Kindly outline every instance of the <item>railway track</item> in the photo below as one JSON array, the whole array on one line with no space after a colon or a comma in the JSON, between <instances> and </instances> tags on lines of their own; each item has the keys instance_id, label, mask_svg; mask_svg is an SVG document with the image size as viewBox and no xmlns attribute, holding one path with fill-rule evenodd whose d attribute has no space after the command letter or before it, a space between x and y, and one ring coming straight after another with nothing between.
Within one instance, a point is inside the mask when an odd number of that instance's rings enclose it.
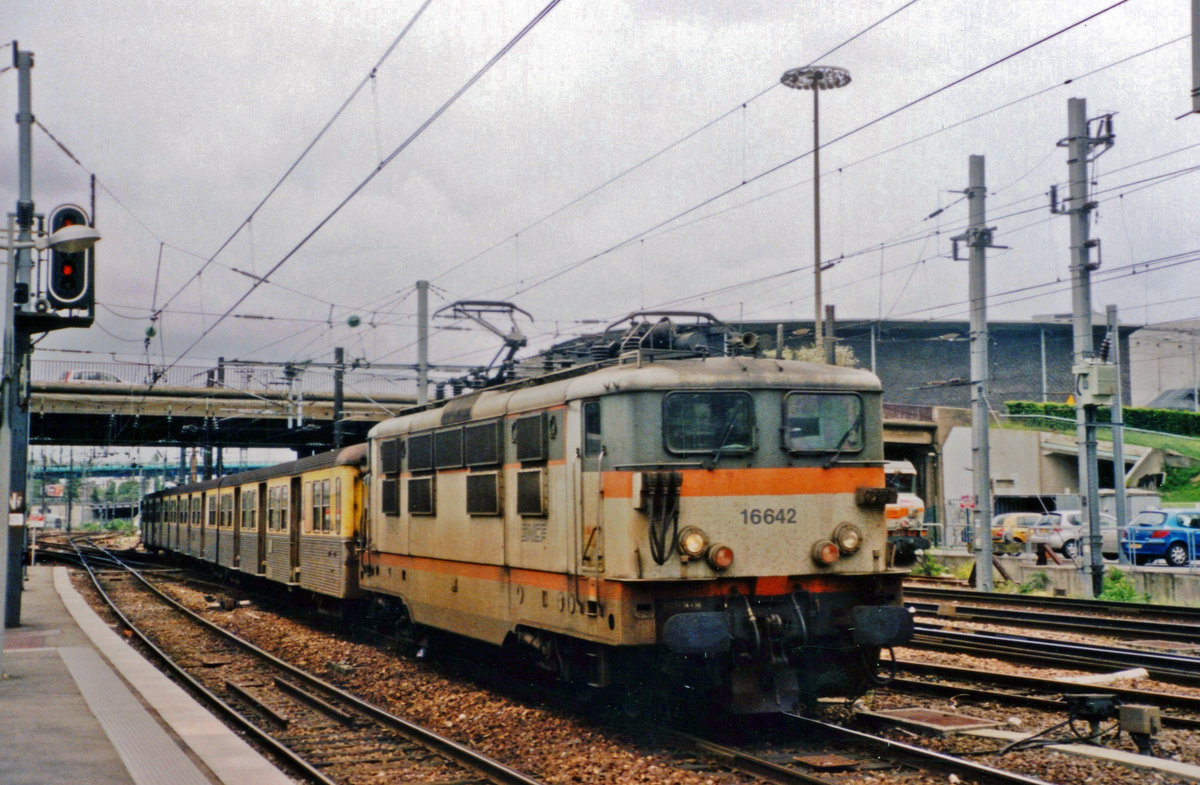
<instances>
[{"instance_id":1,"label":"railway track","mask_svg":"<svg viewBox=\"0 0 1200 785\"><path fill-rule=\"evenodd\" d=\"M539 781L419 725L403 720L271 655L206 620L173 600L111 553L93 565L96 555L81 547L76 550L98 592L127 629L175 675L227 719L262 744L288 768L308 781L329 784L362 781L365 776L378 783L438 780L499 785L539 785ZM178 633L181 618L192 627L184 636Z\"/></svg>"},{"instance_id":2,"label":"railway track","mask_svg":"<svg viewBox=\"0 0 1200 785\"><path fill-rule=\"evenodd\" d=\"M899 673L929 677L925 679L897 677L888 684L888 689L989 700L1047 711L1063 711L1066 706L1061 695L1102 693L1114 695L1124 703L1159 706L1163 710L1163 727L1200 730L1200 697L1103 685L1076 684L1059 680L1018 674L980 672L976 669L899 660L896 667ZM1185 712L1190 716L1168 713L1168 709ZM992 684L994 689L985 689L974 685Z\"/></svg>"},{"instance_id":3,"label":"railway track","mask_svg":"<svg viewBox=\"0 0 1200 785\"><path fill-rule=\"evenodd\" d=\"M1122 637L1151 637L1158 639L1200 645L1200 626L1182 622L1149 620L1132 618L1116 618L1109 616L1083 615L1068 610L1060 612L1030 611L1011 608L956 603L948 608L946 603L907 601L906 606L923 616L935 616L976 622L1055 630L1094 635L1105 634Z\"/></svg>"},{"instance_id":4,"label":"railway track","mask_svg":"<svg viewBox=\"0 0 1200 785\"><path fill-rule=\"evenodd\" d=\"M979 785L1047 785L1043 780L993 767L985 764L827 722L792 714L782 714L777 717L779 734L803 740L801 749L791 749L786 742L774 741L770 758L710 740L675 731L662 731L676 745L687 745L696 751L724 760L728 767L758 779L788 785L833 785L834 780L801 770L795 761L809 756L797 753L810 752L814 743L827 745L856 757L859 762L869 762L873 768L904 769L936 774L939 778L950 776ZM903 774L890 774L888 782L904 782ZM829 757L828 751L817 757Z\"/></svg>"},{"instance_id":5,"label":"railway track","mask_svg":"<svg viewBox=\"0 0 1200 785\"><path fill-rule=\"evenodd\" d=\"M1163 619L1170 619L1182 624L1200 624L1200 608L1171 605L1152 605L1148 604L1047 596L1022 595L982 592L967 589L932 587L926 585L912 584L906 581L903 589L905 598L922 598L938 602L961 602L994 605L1017 605L1094 615L1098 613L1140 618L1150 615Z\"/></svg>"},{"instance_id":6,"label":"railway track","mask_svg":"<svg viewBox=\"0 0 1200 785\"><path fill-rule=\"evenodd\" d=\"M1155 679L1178 684L1200 685L1200 658L1185 655L1160 653L1143 650L1036 638L1011 634L983 631L963 632L917 624L913 639L907 646L911 648L923 648L1034 663L1049 664L1086 670L1109 670L1142 667Z\"/></svg>"},{"instance_id":7,"label":"railway track","mask_svg":"<svg viewBox=\"0 0 1200 785\"><path fill-rule=\"evenodd\" d=\"M188 633L187 654L174 670L183 681L198 682L213 695L207 700L226 716L250 715L244 728L283 758L296 758L290 765L314 782L344 782L349 778L338 774L338 766L347 765L359 775L373 767L398 767L391 749L377 746L379 731L371 730L366 738L343 735L356 726L363 727L383 714L384 725L399 721L409 731L408 723L367 705L312 676L282 664L286 671L282 676L235 664L232 658L249 651L257 661L264 654L276 666L272 658L170 600L170 615L144 601L149 591L161 602L164 596L134 571L125 571L121 557L99 550L76 558L87 564L102 595L131 593L141 607L137 619L121 616L127 627L177 626L175 614L181 612L204 629L205 639ZM833 750L855 754L874 767L885 766L917 773L932 770L942 776L952 772L965 781L1001 785L1032 785L1041 781L871 735L822 723L820 751L827 755ZM672 732L670 747L685 748L696 757L690 765L701 770L724 770L759 781L790 785L828 785L835 781L759 754ZM502 765L502 773L480 772L476 761L463 773L442 778L454 782L534 783L531 779ZM404 754L415 754L423 761L443 753L433 748L442 743L455 744L434 734L435 740L402 745ZM801 717L783 717L783 721L797 737L811 741L815 727ZM145 629L134 633L164 661L170 654L156 642L155 630ZM299 723L310 714L317 717L310 726ZM219 635L221 643L208 641L209 634ZM450 756L459 764L460 748ZM366 711L365 717L354 717L355 710ZM110 596L109 605L124 603ZM138 620L152 616L153 625Z\"/></svg>"}]
</instances>

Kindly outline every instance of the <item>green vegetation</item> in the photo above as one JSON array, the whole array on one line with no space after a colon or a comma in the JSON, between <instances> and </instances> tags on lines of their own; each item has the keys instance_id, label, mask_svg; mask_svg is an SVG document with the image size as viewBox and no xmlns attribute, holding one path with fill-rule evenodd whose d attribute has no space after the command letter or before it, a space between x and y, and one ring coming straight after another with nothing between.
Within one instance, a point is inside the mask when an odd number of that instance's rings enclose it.
<instances>
[{"instance_id":1,"label":"green vegetation","mask_svg":"<svg viewBox=\"0 0 1200 785\"><path fill-rule=\"evenodd\" d=\"M90 521L82 525L82 531L87 532L115 532L131 534L137 530L132 519L113 519L104 521Z\"/></svg>"},{"instance_id":2,"label":"green vegetation","mask_svg":"<svg viewBox=\"0 0 1200 785\"><path fill-rule=\"evenodd\" d=\"M912 569L910 574L917 576L938 577L948 574L950 571L942 563L926 554L922 554L917 562Z\"/></svg>"},{"instance_id":3,"label":"green vegetation","mask_svg":"<svg viewBox=\"0 0 1200 785\"><path fill-rule=\"evenodd\" d=\"M1044 591L1050 587L1051 582L1047 572L1038 570L1030 574L1028 578L1017 587L1017 592L1021 594L1032 594L1035 592Z\"/></svg>"},{"instance_id":4,"label":"green vegetation","mask_svg":"<svg viewBox=\"0 0 1200 785\"><path fill-rule=\"evenodd\" d=\"M1160 488L1165 503L1179 504L1200 503L1200 471L1195 467L1179 467L1166 469L1166 480Z\"/></svg>"},{"instance_id":5,"label":"green vegetation","mask_svg":"<svg viewBox=\"0 0 1200 785\"><path fill-rule=\"evenodd\" d=\"M1108 601L1143 603L1148 603L1152 600L1148 593L1140 592L1128 576L1116 567L1106 570L1103 580L1102 589L1098 599Z\"/></svg>"}]
</instances>

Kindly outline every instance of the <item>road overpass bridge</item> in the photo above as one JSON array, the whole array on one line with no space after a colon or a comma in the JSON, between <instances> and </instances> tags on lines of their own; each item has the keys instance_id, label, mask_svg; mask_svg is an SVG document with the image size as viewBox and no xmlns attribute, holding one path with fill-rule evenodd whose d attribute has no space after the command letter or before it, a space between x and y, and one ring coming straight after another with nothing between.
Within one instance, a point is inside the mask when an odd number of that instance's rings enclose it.
<instances>
[{"instance_id":1,"label":"road overpass bridge","mask_svg":"<svg viewBox=\"0 0 1200 785\"><path fill-rule=\"evenodd\" d=\"M127 383L36 381L29 386L30 442L36 444L130 446L169 446L215 448L238 447L278 447L294 449L301 455L328 449L334 444L334 393L314 390L297 395L294 390L240 390L222 386L204 387L155 386ZM414 394L363 394L349 393L342 396L341 423L344 444L363 440L371 426L416 403Z\"/></svg>"}]
</instances>

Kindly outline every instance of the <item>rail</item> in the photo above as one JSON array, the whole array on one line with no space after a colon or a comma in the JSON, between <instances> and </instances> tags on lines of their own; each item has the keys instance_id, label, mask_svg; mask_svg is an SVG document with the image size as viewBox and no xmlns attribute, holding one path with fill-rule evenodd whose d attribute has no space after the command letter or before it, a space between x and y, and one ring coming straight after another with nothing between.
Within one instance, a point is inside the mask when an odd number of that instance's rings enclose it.
<instances>
[{"instance_id":1,"label":"rail","mask_svg":"<svg viewBox=\"0 0 1200 785\"><path fill-rule=\"evenodd\" d=\"M496 785L544 785L539 781L433 731L400 718L274 656L195 613L161 591L141 574L110 552L105 551L107 557L159 598L193 622L262 660L305 686L331 696L374 720L433 750ZM140 639L172 672L200 694L221 713L285 759L300 772L317 782L333 784L324 774L264 730L246 719L235 709L201 684L142 633L101 588L99 578L89 567L88 571L97 590L129 631ZM86 561L82 550L77 548L79 559Z\"/></svg>"}]
</instances>

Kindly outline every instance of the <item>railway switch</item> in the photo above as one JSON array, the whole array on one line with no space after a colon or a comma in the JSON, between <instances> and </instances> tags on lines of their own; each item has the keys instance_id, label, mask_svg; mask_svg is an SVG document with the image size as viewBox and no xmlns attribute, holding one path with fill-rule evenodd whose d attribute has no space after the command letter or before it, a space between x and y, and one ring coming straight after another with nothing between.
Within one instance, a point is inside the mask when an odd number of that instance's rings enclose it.
<instances>
[{"instance_id":1,"label":"railway switch","mask_svg":"<svg viewBox=\"0 0 1200 785\"><path fill-rule=\"evenodd\" d=\"M1067 694L1063 696L1069 719L1089 722L1093 734L1099 729L1099 725L1102 720L1117 717L1119 702L1113 694Z\"/></svg>"}]
</instances>

